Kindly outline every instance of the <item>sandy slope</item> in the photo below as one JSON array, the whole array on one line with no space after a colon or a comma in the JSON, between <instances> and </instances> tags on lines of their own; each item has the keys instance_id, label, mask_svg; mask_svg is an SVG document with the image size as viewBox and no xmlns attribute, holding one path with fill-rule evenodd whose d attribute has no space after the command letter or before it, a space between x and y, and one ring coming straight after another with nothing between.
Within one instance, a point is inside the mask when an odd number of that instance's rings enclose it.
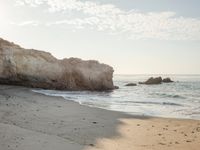
<instances>
[{"instance_id":1,"label":"sandy slope","mask_svg":"<svg viewBox=\"0 0 200 150\"><path fill-rule=\"evenodd\" d=\"M22 87L0 85L0 150L63 150L89 150L93 149L118 150L159 150L163 149L170 150L178 149L183 150L198 150L200 146L200 121L190 120L167 119L146 117L141 117L128 115L121 113L83 106L73 102L67 101L61 98L50 97L34 93L30 89Z\"/></svg>"},{"instance_id":2,"label":"sandy slope","mask_svg":"<svg viewBox=\"0 0 200 150\"><path fill-rule=\"evenodd\" d=\"M110 139L106 138L97 140L96 148L87 148L87 150L96 150L100 149L113 150L119 150L123 149L128 150L199 150L200 144L200 127L200 123L196 121L188 120L179 120L165 119L155 118L150 120L132 119L122 119L123 125L118 126L117 129L120 135L119 137L114 137Z\"/></svg>"}]
</instances>

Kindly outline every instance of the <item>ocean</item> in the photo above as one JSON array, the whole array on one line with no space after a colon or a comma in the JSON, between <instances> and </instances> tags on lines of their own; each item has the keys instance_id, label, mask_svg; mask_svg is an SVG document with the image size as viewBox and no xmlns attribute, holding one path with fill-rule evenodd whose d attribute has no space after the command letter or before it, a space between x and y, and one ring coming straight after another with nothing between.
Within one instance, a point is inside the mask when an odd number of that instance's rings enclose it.
<instances>
[{"instance_id":1,"label":"ocean","mask_svg":"<svg viewBox=\"0 0 200 150\"><path fill-rule=\"evenodd\" d=\"M64 99L74 101L79 103L82 105L86 105L92 107L96 107L109 110L124 112L129 114L138 115L152 116L161 117L179 118L194 119L200 119L200 75L114 75L114 84L120 88L109 92L101 92L79 91L64 91L46 90L38 89L32 91L36 92L51 96L62 96ZM160 76L164 77L169 77L176 82L170 83L165 83L158 85L139 85L131 87L125 86L125 84L130 83L137 83L140 81L144 81L151 77L157 77Z\"/></svg>"}]
</instances>

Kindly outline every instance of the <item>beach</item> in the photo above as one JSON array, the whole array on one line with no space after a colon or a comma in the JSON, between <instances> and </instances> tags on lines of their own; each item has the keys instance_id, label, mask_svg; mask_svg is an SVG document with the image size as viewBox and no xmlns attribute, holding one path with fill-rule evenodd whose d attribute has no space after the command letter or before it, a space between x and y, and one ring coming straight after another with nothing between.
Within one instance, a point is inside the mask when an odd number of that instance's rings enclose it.
<instances>
[{"instance_id":1,"label":"beach","mask_svg":"<svg viewBox=\"0 0 200 150\"><path fill-rule=\"evenodd\" d=\"M75 102L66 100L61 97L53 97L47 96L33 92L31 88L16 86L0 85L0 150L67 150L146 150L198 150L200 146L200 121L198 120L161 118L146 116L136 116L123 113L85 106L79 104Z\"/></svg>"}]
</instances>

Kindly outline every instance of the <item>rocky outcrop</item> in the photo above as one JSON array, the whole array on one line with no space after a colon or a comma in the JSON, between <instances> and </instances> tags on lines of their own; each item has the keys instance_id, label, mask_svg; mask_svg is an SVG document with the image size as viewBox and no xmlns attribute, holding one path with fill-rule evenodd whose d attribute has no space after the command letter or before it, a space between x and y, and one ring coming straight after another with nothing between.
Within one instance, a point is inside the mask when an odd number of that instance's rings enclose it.
<instances>
[{"instance_id":1,"label":"rocky outcrop","mask_svg":"<svg viewBox=\"0 0 200 150\"><path fill-rule=\"evenodd\" d=\"M119 86L114 86L114 89L119 89Z\"/></svg>"},{"instance_id":2,"label":"rocky outcrop","mask_svg":"<svg viewBox=\"0 0 200 150\"><path fill-rule=\"evenodd\" d=\"M139 82L139 84L145 84L149 85L154 84L161 84L162 83L162 79L163 78L159 77L154 78L152 77L147 80L148 81L143 82Z\"/></svg>"},{"instance_id":3,"label":"rocky outcrop","mask_svg":"<svg viewBox=\"0 0 200 150\"><path fill-rule=\"evenodd\" d=\"M146 84L148 85L155 84L168 83L175 82L170 79L171 78L166 78L162 79L162 77L158 77L154 78L152 77L147 80L148 81L143 82L139 82L139 84Z\"/></svg>"},{"instance_id":4,"label":"rocky outcrop","mask_svg":"<svg viewBox=\"0 0 200 150\"><path fill-rule=\"evenodd\" d=\"M91 60L87 61L82 60L77 58L72 58L59 60L54 57L49 53L41 51L30 49L25 49L13 43L7 41L0 38L0 84L7 84L20 85L37 88L51 89L66 90L107 90L114 89L113 80L112 82L113 72L113 68L105 64L100 64L99 62Z\"/></svg>"},{"instance_id":5,"label":"rocky outcrop","mask_svg":"<svg viewBox=\"0 0 200 150\"><path fill-rule=\"evenodd\" d=\"M124 86L137 86L137 84L133 83L129 83Z\"/></svg>"},{"instance_id":6,"label":"rocky outcrop","mask_svg":"<svg viewBox=\"0 0 200 150\"><path fill-rule=\"evenodd\" d=\"M169 78L165 78L161 81L164 83L168 83L175 82L173 81Z\"/></svg>"}]
</instances>

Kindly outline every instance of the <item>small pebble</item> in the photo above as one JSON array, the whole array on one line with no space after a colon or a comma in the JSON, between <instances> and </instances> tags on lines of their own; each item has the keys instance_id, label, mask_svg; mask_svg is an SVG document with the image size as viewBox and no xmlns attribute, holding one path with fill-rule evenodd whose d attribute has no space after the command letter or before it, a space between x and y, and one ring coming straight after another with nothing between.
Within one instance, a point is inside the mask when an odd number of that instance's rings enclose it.
<instances>
[{"instance_id":1,"label":"small pebble","mask_svg":"<svg viewBox=\"0 0 200 150\"><path fill-rule=\"evenodd\" d=\"M88 144L93 147L95 145L93 144Z\"/></svg>"}]
</instances>

